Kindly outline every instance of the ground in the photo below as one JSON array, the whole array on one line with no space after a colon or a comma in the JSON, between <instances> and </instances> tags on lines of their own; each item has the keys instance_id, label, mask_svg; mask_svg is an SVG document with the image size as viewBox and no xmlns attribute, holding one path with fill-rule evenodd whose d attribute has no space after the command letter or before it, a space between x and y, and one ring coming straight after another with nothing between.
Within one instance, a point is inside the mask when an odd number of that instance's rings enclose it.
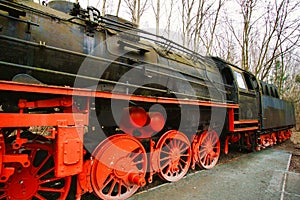
<instances>
[{"instance_id":1,"label":"ground","mask_svg":"<svg viewBox=\"0 0 300 200\"><path fill-rule=\"evenodd\" d=\"M188 199L193 200L208 200L212 199L217 200L230 199L230 200L253 199L262 199L266 200L281 199L299 200L300 194L299 188L300 182L300 173L286 170L290 162L292 153L297 153L298 150L293 142L296 135L294 135L292 140L288 140L271 148L267 148L261 151L241 154L236 153L234 157L227 157L229 159L222 159L217 166L210 170L202 170L189 174L179 181L171 183L165 183L158 187L147 189L132 196L129 200L140 200L149 199L153 200L168 199L184 200ZM291 170L299 170L299 164L294 158L298 156L293 156L292 165Z\"/></svg>"},{"instance_id":2,"label":"ground","mask_svg":"<svg viewBox=\"0 0 300 200\"><path fill-rule=\"evenodd\" d=\"M274 148L279 149L285 150L290 152L291 154L292 152L292 157L290 165L289 171L294 172L300 173L300 132L293 131L292 136L290 139L274 147Z\"/></svg>"}]
</instances>

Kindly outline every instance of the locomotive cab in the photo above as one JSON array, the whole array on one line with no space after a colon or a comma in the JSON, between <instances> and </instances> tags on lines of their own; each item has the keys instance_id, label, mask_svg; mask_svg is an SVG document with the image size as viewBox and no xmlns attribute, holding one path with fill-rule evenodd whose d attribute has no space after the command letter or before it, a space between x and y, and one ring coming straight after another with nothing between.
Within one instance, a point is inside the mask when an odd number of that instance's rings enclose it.
<instances>
[{"instance_id":1,"label":"locomotive cab","mask_svg":"<svg viewBox=\"0 0 300 200\"><path fill-rule=\"evenodd\" d=\"M259 90L260 92L258 81L254 75L231 64L221 59L216 57L212 57L215 63L218 67L222 76L226 92L226 97L227 97L226 101L229 102L239 104L239 110L236 110L234 120L253 120L257 119L258 115L258 109L260 105L259 96Z\"/></svg>"},{"instance_id":2,"label":"locomotive cab","mask_svg":"<svg viewBox=\"0 0 300 200\"><path fill-rule=\"evenodd\" d=\"M254 75L237 67L233 66L231 66L234 75L234 79L237 86L238 102L240 106L238 115L237 119L240 120L256 120L258 117L258 109L260 105L259 96L259 86L257 80Z\"/></svg>"}]
</instances>

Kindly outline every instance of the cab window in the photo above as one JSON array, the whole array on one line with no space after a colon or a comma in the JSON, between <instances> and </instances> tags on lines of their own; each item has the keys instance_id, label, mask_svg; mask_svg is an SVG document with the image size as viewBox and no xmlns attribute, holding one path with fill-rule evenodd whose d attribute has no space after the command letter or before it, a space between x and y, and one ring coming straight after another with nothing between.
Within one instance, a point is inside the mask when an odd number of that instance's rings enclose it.
<instances>
[{"instance_id":1,"label":"cab window","mask_svg":"<svg viewBox=\"0 0 300 200\"><path fill-rule=\"evenodd\" d=\"M274 88L272 87L270 87L270 95L273 97L275 97Z\"/></svg>"},{"instance_id":2,"label":"cab window","mask_svg":"<svg viewBox=\"0 0 300 200\"><path fill-rule=\"evenodd\" d=\"M278 98L279 98L278 90L275 88L275 97Z\"/></svg>"},{"instance_id":3,"label":"cab window","mask_svg":"<svg viewBox=\"0 0 300 200\"><path fill-rule=\"evenodd\" d=\"M234 73L237 83L239 87L239 88L247 90L245 89L247 89L246 86L245 82L243 78L242 74L236 71L234 71Z\"/></svg>"},{"instance_id":4,"label":"cab window","mask_svg":"<svg viewBox=\"0 0 300 200\"><path fill-rule=\"evenodd\" d=\"M268 86L266 84L265 87L265 95L269 95L268 96L270 95Z\"/></svg>"},{"instance_id":5,"label":"cab window","mask_svg":"<svg viewBox=\"0 0 300 200\"><path fill-rule=\"evenodd\" d=\"M244 76L248 90L254 90L253 82L254 84L255 82L255 80L251 79L250 75L246 73L244 73Z\"/></svg>"}]
</instances>

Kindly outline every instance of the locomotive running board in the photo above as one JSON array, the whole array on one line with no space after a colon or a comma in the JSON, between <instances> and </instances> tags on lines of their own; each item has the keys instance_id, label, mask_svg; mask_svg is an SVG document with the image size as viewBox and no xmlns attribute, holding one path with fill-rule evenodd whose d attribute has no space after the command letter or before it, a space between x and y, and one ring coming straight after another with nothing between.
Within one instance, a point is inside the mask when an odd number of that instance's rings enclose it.
<instances>
[{"instance_id":1,"label":"locomotive running board","mask_svg":"<svg viewBox=\"0 0 300 200\"><path fill-rule=\"evenodd\" d=\"M54 94L70 96L77 96L99 98L116 99L123 100L138 101L143 102L163 104L177 104L194 105L211 107L230 108L234 109L239 108L239 104L231 104L216 102L196 100L184 99L169 98L163 97L156 97L144 96L121 94L112 93L108 92L96 91L90 89L78 88L55 86L43 85L33 84L21 83L10 81L0 81L0 91L10 91L25 92L47 94Z\"/></svg>"}]
</instances>

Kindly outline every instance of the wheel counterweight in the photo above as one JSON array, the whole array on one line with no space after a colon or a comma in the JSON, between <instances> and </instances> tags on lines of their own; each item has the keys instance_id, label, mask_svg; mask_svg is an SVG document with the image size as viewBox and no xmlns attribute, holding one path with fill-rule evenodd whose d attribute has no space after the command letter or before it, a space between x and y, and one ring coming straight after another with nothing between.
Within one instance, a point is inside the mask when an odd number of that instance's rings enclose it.
<instances>
[{"instance_id":1,"label":"wheel counterweight","mask_svg":"<svg viewBox=\"0 0 300 200\"><path fill-rule=\"evenodd\" d=\"M131 136L126 134L118 134L109 137L96 147L93 153L94 161L91 171L91 180L92 186L96 195L103 199L126 199L135 193L139 187L146 185L145 177L147 168L147 157L146 152L142 144L138 140Z\"/></svg>"}]
</instances>

